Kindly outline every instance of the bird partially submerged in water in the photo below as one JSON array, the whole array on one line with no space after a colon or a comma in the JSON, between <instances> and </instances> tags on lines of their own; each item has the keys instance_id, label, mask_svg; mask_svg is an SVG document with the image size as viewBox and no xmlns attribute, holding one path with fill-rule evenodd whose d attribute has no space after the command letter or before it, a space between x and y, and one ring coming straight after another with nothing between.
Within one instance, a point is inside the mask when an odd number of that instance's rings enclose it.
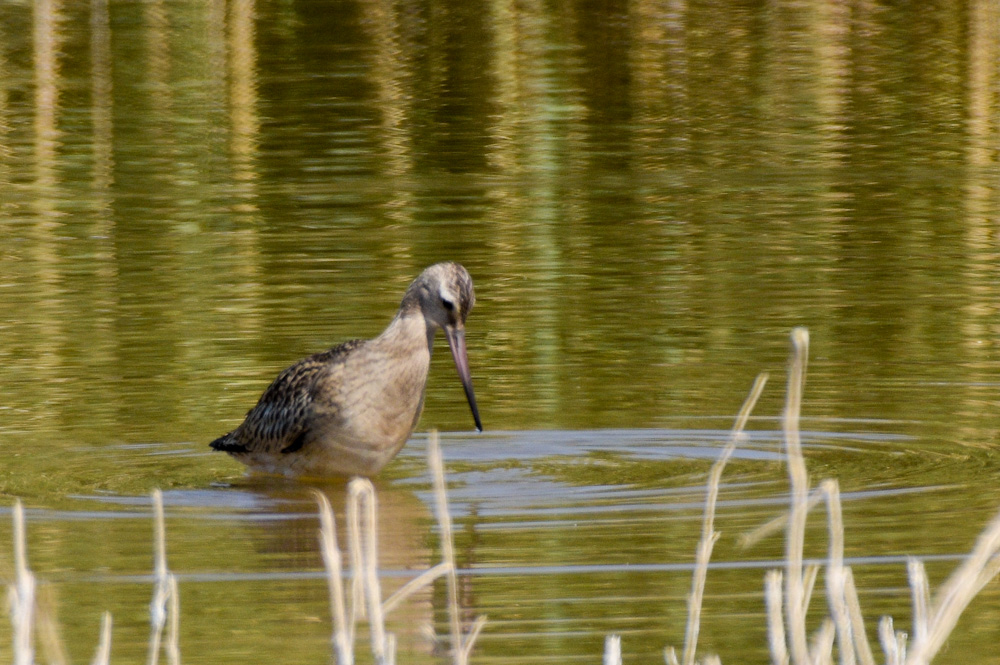
<instances>
[{"instance_id":1,"label":"bird partially submerged in water","mask_svg":"<svg viewBox=\"0 0 1000 665\"><path fill-rule=\"evenodd\" d=\"M381 335L373 339L349 341L299 361L279 374L236 429L210 443L211 448L226 452L253 470L295 476L374 475L399 452L416 426L422 410L434 339L438 328L444 331L478 431L482 430L467 358L464 324L475 301L472 279L463 266L447 261L427 267L408 287L395 317Z\"/></svg>"}]
</instances>

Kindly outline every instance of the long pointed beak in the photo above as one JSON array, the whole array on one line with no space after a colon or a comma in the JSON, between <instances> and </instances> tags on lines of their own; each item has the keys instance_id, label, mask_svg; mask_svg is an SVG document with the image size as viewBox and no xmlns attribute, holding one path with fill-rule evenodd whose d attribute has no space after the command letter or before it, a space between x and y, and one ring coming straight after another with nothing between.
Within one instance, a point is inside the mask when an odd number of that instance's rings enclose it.
<instances>
[{"instance_id":1,"label":"long pointed beak","mask_svg":"<svg viewBox=\"0 0 1000 665\"><path fill-rule=\"evenodd\" d=\"M478 431L482 432L483 428L481 422L474 393L467 356L464 329L448 326L444 328L447 341L461 381Z\"/></svg>"}]
</instances>

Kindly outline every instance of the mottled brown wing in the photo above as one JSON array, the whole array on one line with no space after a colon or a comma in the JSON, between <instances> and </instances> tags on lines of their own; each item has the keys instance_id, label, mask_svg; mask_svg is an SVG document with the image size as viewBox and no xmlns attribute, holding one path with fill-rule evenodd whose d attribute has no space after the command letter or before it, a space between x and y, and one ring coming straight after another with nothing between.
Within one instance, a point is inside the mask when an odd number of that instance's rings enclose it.
<instances>
[{"instance_id":1,"label":"mottled brown wing","mask_svg":"<svg viewBox=\"0 0 1000 665\"><path fill-rule=\"evenodd\" d=\"M281 452L290 453L300 449L308 440L310 416L312 412L317 380L328 373L331 365L340 361L345 355L362 344L362 340L353 340L339 345L327 351L310 356L285 369L264 392L258 402L248 413L243 423L233 431L209 444L214 449L232 453L265 452L272 453Z\"/></svg>"}]
</instances>

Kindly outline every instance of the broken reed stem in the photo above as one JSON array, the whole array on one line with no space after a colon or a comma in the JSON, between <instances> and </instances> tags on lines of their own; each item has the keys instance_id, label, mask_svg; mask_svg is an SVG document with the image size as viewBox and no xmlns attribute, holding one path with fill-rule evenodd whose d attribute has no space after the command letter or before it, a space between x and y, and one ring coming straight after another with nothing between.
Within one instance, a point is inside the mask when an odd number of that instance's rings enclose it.
<instances>
[{"instance_id":1,"label":"broken reed stem","mask_svg":"<svg viewBox=\"0 0 1000 665\"><path fill-rule=\"evenodd\" d=\"M10 613L13 632L12 641L14 665L30 665L34 662L33 627L36 599L36 579L28 568L24 509L18 498L13 506L13 531L15 563L15 584L9 588L9 599Z\"/></svg>"},{"instance_id":2,"label":"broken reed stem","mask_svg":"<svg viewBox=\"0 0 1000 665\"><path fill-rule=\"evenodd\" d=\"M440 563L408 582L383 602L382 609L385 614L389 613L410 596L433 583L436 579L447 574L452 568L446 563Z\"/></svg>"},{"instance_id":3,"label":"broken reed stem","mask_svg":"<svg viewBox=\"0 0 1000 665\"><path fill-rule=\"evenodd\" d=\"M487 621L486 615L479 615L474 621L464 639L463 652L463 661L468 662L475 642Z\"/></svg>"},{"instance_id":4,"label":"broken reed stem","mask_svg":"<svg viewBox=\"0 0 1000 665\"><path fill-rule=\"evenodd\" d=\"M701 611L708 566L714 545L720 535L714 531L714 517L723 470L741 438L749 417L766 384L768 375L764 373L757 376L752 387L739 412L728 441L719 458L712 466L709 477L701 538L697 549L695 570L693 575L691 592L688 597L688 618L685 635L683 658L684 665L694 665L700 624Z\"/></svg>"},{"instance_id":5,"label":"broken reed stem","mask_svg":"<svg viewBox=\"0 0 1000 665\"><path fill-rule=\"evenodd\" d=\"M314 490L313 495L319 506L320 527L319 534L320 547L326 571L333 626L331 640L337 665L353 665L354 623L348 623L343 582L343 565L342 556L336 540L336 521L328 498L321 492Z\"/></svg>"},{"instance_id":6,"label":"broken reed stem","mask_svg":"<svg viewBox=\"0 0 1000 665\"><path fill-rule=\"evenodd\" d=\"M750 547L772 534L787 528L789 513L784 512L739 538L740 545L745 548ZM810 512L819 504L826 499L823 489L819 488L810 492L807 507L807 512Z\"/></svg>"},{"instance_id":7,"label":"broken reed stem","mask_svg":"<svg viewBox=\"0 0 1000 665\"><path fill-rule=\"evenodd\" d=\"M790 484L790 507L786 541L786 558L785 591L787 633L789 640L791 660L795 665L806 665L809 661L809 654L805 621L806 611L803 581L803 554L809 489L807 473L801 447L799 423L808 352L809 335L805 328L797 327L791 333L792 348L788 376L786 405L783 417L783 428Z\"/></svg>"},{"instance_id":8,"label":"broken reed stem","mask_svg":"<svg viewBox=\"0 0 1000 665\"><path fill-rule=\"evenodd\" d=\"M110 651L112 627L112 615L106 610L102 616L101 627L101 633L98 645L90 665L109 665L110 659Z\"/></svg>"}]
</instances>

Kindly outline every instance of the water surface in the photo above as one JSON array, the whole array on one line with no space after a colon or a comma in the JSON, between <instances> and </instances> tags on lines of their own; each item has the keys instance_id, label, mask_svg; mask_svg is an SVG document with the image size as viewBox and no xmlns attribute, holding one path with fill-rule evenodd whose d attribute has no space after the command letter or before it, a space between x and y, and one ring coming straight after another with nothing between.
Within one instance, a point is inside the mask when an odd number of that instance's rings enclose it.
<instances>
[{"instance_id":1,"label":"water surface","mask_svg":"<svg viewBox=\"0 0 1000 665\"><path fill-rule=\"evenodd\" d=\"M439 559L423 454L426 430L442 429L467 616L489 615L474 663L595 662L610 631L622 634L626 662L660 662L663 646L680 644L706 474L755 375L768 370L773 379L725 476L700 643L727 662L767 662L762 577L784 554L779 536L743 550L737 537L780 513L788 492L778 433L788 332L808 326L813 343L803 413L811 478L838 477L843 492L848 549L871 631L883 612L909 624L905 556L921 556L938 584L997 509L998 303L998 10L991 2L921 4L921 8L726 2L551 3L95 2L0 5L0 494L29 508L29 553L73 661L90 659L102 610L114 613L113 659L131 663L144 658L151 591L150 489L166 492L169 562L181 579L183 659L188 663L321 662L330 658L328 610L310 488L292 481L246 479L238 465L205 444L237 423L277 372L295 360L348 338L374 336L389 321L408 282L431 262L457 259L474 275L478 302L468 322L469 353L486 433L476 434L447 352L436 353L420 431L378 481L385 585L390 589ZM938 662L992 662L1000 603L995 584L970 608ZM435 662L419 625L446 626L443 586L409 604L390 627L400 635L401 662ZM819 520L809 556L822 556L825 545ZM343 486L322 486L340 508ZM0 542L9 542L9 520L0 520Z\"/></svg>"}]
</instances>

